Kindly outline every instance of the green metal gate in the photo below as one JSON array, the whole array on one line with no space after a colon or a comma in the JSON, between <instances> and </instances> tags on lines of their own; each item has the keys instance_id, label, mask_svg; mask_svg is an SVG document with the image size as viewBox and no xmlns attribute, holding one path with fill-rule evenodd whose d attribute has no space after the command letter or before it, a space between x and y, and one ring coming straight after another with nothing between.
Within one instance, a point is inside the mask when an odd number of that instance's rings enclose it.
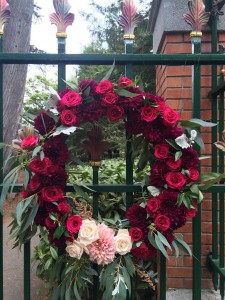
<instances>
[{"instance_id":1,"label":"green metal gate","mask_svg":"<svg viewBox=\"0 0 225 300\"><path fill-rule=\"evenodd\" d=\"M168 54L160 55L162 54L132 54L132 43L125 43L125 54L107 54L103 55L93 54L65 54L65 37L58 37L58 54L40 54L2 53L2 47L3 35L0 36L0 125L0 143L3 139L3 64L45 64L47 65L58 64L58 86L59 90L64 89L65 85L61 78L65 78L65 65L112 65L114 61L116 65L121 65L125 67L127 76L132 78L132 66L137 65L168 65L172 66L187 65L193 65L193 117L198 118L200 113L200 87L201 65L212 65L212 113L213 117L212 122L217 123L217 97L219 94L219 99L220 119L218 128L213 129L212 142L217 141L217 131L221 132L224 128L224 102L223 93L225 88L222 75L221 78L222 88L217 89L217 65L225 65L225 58L224 54L217 54L217 15L211 15L212 44L212 54L200 54L201 39L197 36L193 35L193 54L182 54L178 55ZM220 274L220 284L221 298L224 299L224 281L225 277L224 258L224 197L225 187L222 183L211 187L213 206L212 216L213 222L213 245L212 254L209 255L209 262L212 268L213 274L213 282L216 289L218 286L218 274ZM127 207L131 206L133 193L141 191L142 189L141 185L133 185L133 167L129 153L126 158L126 174L127 172L126 184L117 186L98 184L98 167L93 167L93 183L90 187L99 192L106 192L111 191L122 192L126 192L127 196ZM199 209L198 213L193 222L193 254L196 259L193 260L193 299L197 300L201 300L201 265L197 262L201 261L201 243L199 243L201 236L201 210ZM24 300L30 300L30 241L24 245ZM166 299L166 262L164 256L160 255L160 272L159 276L160 300ZM3 218L0 214L0 299L3 299L3 259L4 255L3 250ZM212 147L212 171L217 172L217 151L215 147ZM220 201L220 238L218 243L217 233L218 215L218 209L217 196L218 192ZM215 1L211 0L206 0L206 7L207 11L212 11L212 7ZM224 157L220 154L220 172L224 172ZM98 208L96 195L94 198L94 213ZM0 161L0 165L3 165L3 154L1 149ZM21 191L21 185L17 185L13 191ZM73 191L73 186L68 186L66 191ZM127 148L131 147L128 141ZM220 253L217 252L220 244ZM98 296L94 294L95 300Z\"/></svg>"}]
</instances>

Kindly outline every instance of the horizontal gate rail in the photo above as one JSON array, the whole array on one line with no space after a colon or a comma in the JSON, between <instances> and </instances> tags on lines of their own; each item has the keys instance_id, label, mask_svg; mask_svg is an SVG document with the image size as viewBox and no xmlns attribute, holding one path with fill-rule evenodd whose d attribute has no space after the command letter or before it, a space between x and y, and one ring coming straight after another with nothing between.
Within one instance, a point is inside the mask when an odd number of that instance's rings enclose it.
<instances>
[{"instance_id":1,"label":"horizontal gate rail","mask_svg":"<svg viewBox=\"0 0 225 300\"><path fill-rule=\"evenodd\" d=\"M50 65L54 64L58 65L60 63L71 65L77 64L84 65L111 65L114 61L116 65L124 65L128 64L139 65L180 65L184 66L189 65L218 65L223 63L225 64L225 54L176 54L176 56L173 54L107 54L101 55L103 54L53 54L11 53L0 53L0 64L43 64Z\"/></svg>"}]
</instances>

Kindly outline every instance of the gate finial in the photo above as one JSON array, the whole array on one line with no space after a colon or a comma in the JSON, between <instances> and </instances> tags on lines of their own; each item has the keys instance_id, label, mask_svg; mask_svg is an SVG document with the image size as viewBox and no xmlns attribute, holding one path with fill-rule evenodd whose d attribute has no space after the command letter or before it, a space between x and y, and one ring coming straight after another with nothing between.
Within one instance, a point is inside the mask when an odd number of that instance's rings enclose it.
<instances>
[{"instance_id":1,"label":"gate finial","mask_svg":"<svg viewBox=\"0 0 225 300\"><path fill-rule=\"evenodd\" d=\"M0 35L3 35L3 25L9 20L10 16L10 10L9 5L6 0L0 0Z\"/></svg>"},{"instance_id":2,"label":"gate finial","mask_svg":"<svg viewBox=\"0 0 225 300\"><path fill-rule=\"evenodd\" d=\"M71 10L71 6L68 1L69 0L53 0L53 5L56 12L49 15L49 16L51 23L51 24L55 24L57 27L57 31L56 36L59 37L67 37L66 30L68 26L73 24L74 20L74 15L73 13L69 13L70 8Z\"/></svg>"},{"instance_id":3,"label":"gate finial","mask_svg":"<svg viewBox=\"0 0 225 300\"><path fill-rule=\"evenodd\" d=\"M125 39L134 40L135 36L134 35L134 30L137 26L139 22L139 17L137 14L137 8L133 0L123 0L121 5L122 5L121 11L122 9L122 14L119 19L118 22L123 28L124 30L124 34L123 38Z\"/></svg>"},{"instance_id":4,"label":"gate finial","mask_svg":"<svg viewBox=\"0 0 225 300\"><path fill-rule=\"evenodd\" d=\"M189 24L192 28L193 32L193 35L195 31L195 35L200 35L201 31L203 26L207 24L209 19L210 14L207 12L205 12L205 6L202 0L190 0L189 2L188 0L188 5L190 12L189 14L185 14L183 15L184 19L188 25Z\"/></svg>"}]
</instances>

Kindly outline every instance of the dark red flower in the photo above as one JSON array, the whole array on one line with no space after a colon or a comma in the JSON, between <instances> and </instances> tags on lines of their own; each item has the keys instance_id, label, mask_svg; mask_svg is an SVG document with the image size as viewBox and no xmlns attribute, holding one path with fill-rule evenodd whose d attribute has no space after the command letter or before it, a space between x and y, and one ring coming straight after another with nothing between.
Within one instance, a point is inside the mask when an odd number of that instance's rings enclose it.
<instances>
[{"instance_id":1,"label":"dark red flower","mask_svg":"<svg viewBox=\"0 0 225 300\"><path fill-rule=\"evenodd\" d=\"M127 133L130 134L139 134L143 132L144 127L146 123L145 121L141 120L140 115L139 113L134 111L130 111L127 116L127 120L125 124L125 128Z\"/></svg>"},{"instance_id":2,"label":"dark red flower","mask_svg":"<svg viewBox=\"0 0 225 300\"><path fill-rule=\"evenodd\" d=\"M45 135L49 133L54 127L56 124L54 120L54 119L49 116L43 111L40 114L34 118L34 127L41 135Z\"/></svg>"},{"instance_id":3,"label":"dark red flower","mask_svg":"<svg viewBox=\"0 0 225 300\"><path fill-rule=\"evenodd\" d=\"M112 83L108 80L104 80L102 81L97 85L96 92L99 94L104 94L113 90L114 84Z\"/></svg>"},{"instance_id":4,"label":"dark red flower","mask_svg":"<svg viewBox=\"0 0 225 300\"><path fill-rule=\"evenodd\" d=\"M152 249L152 251L148 248L144 242L142 242L142 244L138 247L132 248L131 251L132 255L138 258L148 259L155 256L156 254L156 250Z\"/></svg>"},{"instance_id":5,"label":"dark red flower","mask_svg":"<svg viewBox=\"0 0 225 300\"><path fill-rule=\"evenodd\" d=\"M179 119L180 117L178 113L172 109L168 107L162 111L163 122L168 126L174 126Z\"/></svg>"},{"instance_id":6,"label":"dark red flower","mask_svg":"<svg viewBox=\"0 0 225 300\"><path fill-rule=\"evenodd\" d=\"M82 112L83 121L88 122L92 122L99 119L100 118L104 115L105 115L105 111L106 111L105 107L104 107L100 105L100 101L94 101L94 102L83 105L82 108L81 112Z\"/></svg>"},{"instance_id":7,"label":"dark red flower","mask_svg":"<svg viewBox=\"0 0 225 300\"><path fill-rule=\"evenodd\" d=\"M152 198L150 199L149 199L146 206L146 210L147 212L150 216L151 217L155 217L155 214L159 211L160 205L160 199L156 198Z\"/></svg>"},{"instance_id":8,"label":"dark red flower","mask_svg":"<svg viewBox=\"0 0 225 300\"><path fill-rule=\"evenodd\" d=\"M84 80L80 81L79 85L79 89L82 93L86 91L84 90L90 89L89 95L92 96L96 94L96 90L97 84L94 80Z\"/></svg>"},{"instance_id":9,"label":"dark red flower","mask_svg":"<svg viewBox=\"0 0 225 300\"><path fill-rule=\"evenodd\" d=\"M36 175L32 176L32 177L28 186L28 189L34 192L35 191L39 190L41 187L41 177L40 179L39 175Z\"/></svg>"},{"instance_id":10,"label":"dark red flower","mask_svg":"<svg viewBox=\"0 0 225 300\"><path fill-rule=\"evenodd\" d=\"M129 86L129 85L133 84L133 81L126 77L120 77L118 81L118 88L124 88Z\"/></svg>"},{"instance_id":11,"label":"dark red flower","mask_svg":"<svg viewBox=\"0 0 225 300\"><path fill-rule=\"evenodd\" d=\"M197 181L199 178L199 172L194 168L190 168L188 169L189 175L189 177L191 181Z\"/></svg>"},{"instance_id":12,"label":"dark red flower","mask_svg":"<svg viewBox=\"0 0 225 300\"><path fill-rule=\"evenodd\" d=\"M57 136L52 138L51 138L46 141L43 146L43 151L45 155L51 159L53 163L60 165L64 165L69 159L69 155L70 155L66 144L62 141L61 141L59 136Z\"/></svg>"},{"instance_id":13,"label":"dark red flower","mask_svg":"<svg viewBox=\"0 0 225 300\"><path fill-rule=\"evenodd\" d=\"M49 217L51 216L47 216L45 220L45 226L48 230L55 229L57 227L58 223L58 221L53 220Z\"/></svg>"},{"instance_id":14,"label":"dark red flower","mask_svg":"<svg viewBox=\"0 0 225 300\"><path fill-rule=\"evenodd\" d=\"M170 226L170 219L165 215L163 215L159 214L159 216L158 214L154 220L154 222L156 229L163 231L166 231Z\"/></svg>"},{"instance_id":15,"label":"dark red flower","mask_svg":"<svg viewBox=\"0 0 225 300\"><path fill-rule=\"evenodd\" d=\"M175 156L170 156L167 160L166 158L166 162L165 160L167 167L171 170L179 170L181 166L182 160L181 162L181 158L180 158L176 160L175 161Z\"/></svg>"},{"instance_id":16,"label":"dark red flower","mask_svg":"<svg viewBox=\"0 0 225 300\"><path fill-rule=\"evenodd\" d=\"M41 195L44 201L50 202L61 201L64 195L64 193L62 189L60 187L56 186L46 186L48 187L44 187L41 191Z\"/></svg>"},{"instance_id":17,"label":"dark red flower","mask_svg":"<svg viewBox=\"0 0 225 300\"><path fill-rule=\"evenodd\" d=\"M157 113L156 109L148 105L144 105L140 110L140 113L141 119L146 121L147 122L151 122L157 118Z\"/></svg>"},{"instance_id":18,"label":"dark red flower","mask_svg":"<svg viewBox=\"0 0 225 300\"><path fill-rule=\"evenodd\" d=\"M69 214L71 209L70 210L70 206L69 204L64 202L60 202L57 208L58 208L58 210L62 215L67 214Z\"/></svg>"},{"instance_id":19,"label":"dark red flower","mask_svg":"<svg viewBox=\"0 0 225 300\"><path fill-rule=\"evenodd\" d=\"M77 215L71 215L73 216L69 216L66 223L66 227L69 232L73 234L78 232L82 224L82 219Z\"/></svg>"},{"instance_id":20,"label":"dark red flower","mask_svg":"<svg viewBox=\"0 0 225 300\"><path fill-rule=\"evenodd\" d=\"M66 88L64 89L60 92L58 94L61 99L65 94L68 94L66 93L73 91L69 88Z\"/></svg>"},{"instance_id":21,"label":"dark red flower","mask_svg":"<svg viewBox=\"0 0 225 300\"><path fill-rule=\"evenodd\" d=\"M31 171L38 174L47 174L48 170L48 166L49 168L52 164L51 160L47 157L44 157L43 161L42 159L41 161L40 157L35 157L31 162L29 166Z\"/></svg>"},{"instance_id":22,"label":"dark red flower","mask_svg":"<svg viewBox=\"0 0 225 300\"><path fill-rule=\"evenodd\" d=\"M165 183L165 174L168 169L167 168L164 161L160 160L157 160L159 161L155 161L152 165L151 168L150 181L150 185L152 185L158 187L162 187Z\"/></svg>"},{"instance_id":23,"label":"dark red flower","mask_svg":"<svg viewBox=\"0 0 225 300\"><path fill-rule=\"evenodd\" d=\"M131 235L131 240L136 242L137 241L141 240L143 238L143 234L141 229L137 227L134 227L130 229L129 232L130 237Z\"/></svg>"},{"instance_id":24,"label":"dark red flower","mask_svg":"<svg viewBox=\"0 0 225 300\"><path fill-rule=\"evenodd\" d=\"M181 189L183 189L186 182L187 178L186 176L179 172L168 172L165 176L166 181L169 187L173 189L183 190Z\"/></svg>"},{"instance_id":25,"label":"dark red flower","mask_svg":"<svg viewBox=\"0 0 225 300\"><path fill-rule=\"evenodd\" d=\"M148 225L147 217L147 213L145 209L146 208L141 207L138 203L135 203L127 210L126 217L129 221L131 226L133 227L137 227L141 229L145 229Z\"/></svg>"},{"instance_id":26,"label":"dark red flower","mask_svg":"<svg viewBox=\"0 0 225 300\"><path fill-rule=\"evenodd\" d=\"M192 147L190 147L186 149L183 149L183 153L181 158L182 160L182 164L184 169L197 168L199 163L199 161L197 153Z\"/></svg>"},{"instance_id":27,"label":"dark red flower","mask_svg":"<svg viewBox=\"0 0 225 300\"><path fill-rule=\"evenodd\" d=\"M108 106L107 112L107 116L110 121L117 121L123 118L124 118L125 114L123 108L119 106L113 105L109 107Z\"/></svg>"},{"instance_id":28,"label":"dark red flower","mask_svg":"<svg viewBox=\"0 0 225 300\"><path fill-rule=\"evenodd\" d=\"M45 175L41 177L42 186L51 186L53 185L63 187L66 185L67 179L68 176L66 171L65 170L65 169L58 165L55 165L48 168L48 174Z\"/></svg>"},{"instance_id":29,"label":"dark red flower","mask_svg":"<svg viewBox=\"0 0 225 300\"><path fill-rule=\"evenodd\" d=\"M68 126L70 126L75 125L76 121L76 115L70 110L66 109L62 111L60 115L60 119L62 124Z\"/></svg>"},{"instance_id":30,"label":"dark red flower","mask_svg":"<svg viewBox=\"0 0 225 300\"><path fill-rule=\"evenodd\" d=\"M110 93L106 93L103 97L102 100L102 104L106 106L111 105L115 105L118 101L118 95L112 92L108 92Z\"/></svg>"},{"instance_id":31,"label":"dark red flower","mask_svg":"<svg viewBox=\"0 0 225 300\"><path fill-rule=\"evenodd\" d=\"M156 145L155 145L154 149L154 153L155 157L159 159L163 159L168 158L169 154L170 148L168 144L158 144Z\"/></svg>"},{"instance_id":32,"label":"dark red flower","mask_svg":"<svg viewBox=\"0 0 225 300\"><path fill-rule=\"evenodd\" d=\"M68 107L74 107L80 105L82 103L82 99L80 94L74 91L70 91L68 92L63 96L61 101L62 103L63 104Z\"/></svg>"}]
</instances>

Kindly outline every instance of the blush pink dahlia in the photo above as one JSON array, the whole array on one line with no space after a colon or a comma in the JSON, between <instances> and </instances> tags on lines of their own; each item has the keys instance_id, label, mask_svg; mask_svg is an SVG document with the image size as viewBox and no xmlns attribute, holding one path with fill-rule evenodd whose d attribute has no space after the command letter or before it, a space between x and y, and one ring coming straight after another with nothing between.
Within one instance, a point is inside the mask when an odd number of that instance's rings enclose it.
<instances>
[{"instance_id":1,"label":"blush pink dahlia","mask_svg":"<svg viewBox=\"0 0 225 300\"><path fill-rule=\"evenodd\" d=\"M96 227L98 227L98 231L99 239L87 246L87 248L90 258L90 260L95 262L99 265L105 265L110 263L114 260L115 254L115 244L114 233L112 229L108 227L104 224L100 224Z\"/></svg>"}]
</instances>

